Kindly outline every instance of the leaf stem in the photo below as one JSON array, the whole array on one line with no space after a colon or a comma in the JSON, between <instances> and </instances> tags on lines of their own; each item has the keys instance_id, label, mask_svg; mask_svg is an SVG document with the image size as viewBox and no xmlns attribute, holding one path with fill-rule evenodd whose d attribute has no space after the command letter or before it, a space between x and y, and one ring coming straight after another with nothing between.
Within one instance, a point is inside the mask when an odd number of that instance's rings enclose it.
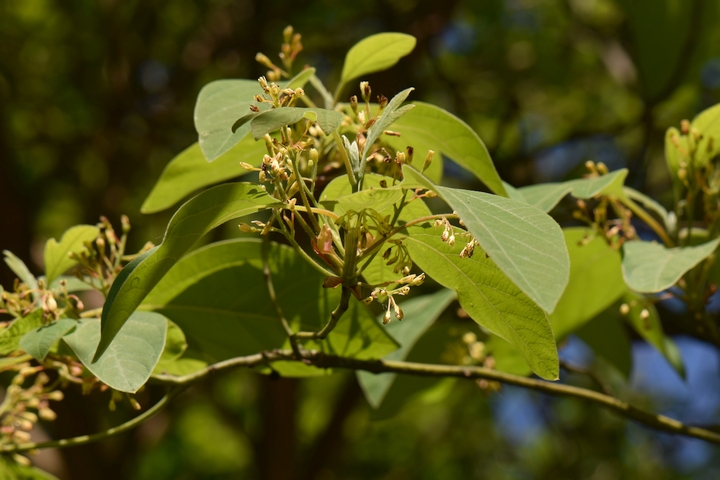
<instances>
[{"instance_id":1,"label":"leaf stem","mask_svg":"<svg viewBox=\"0 0 720 480\"><path fill-rule=\"evenodd\" d=\"M343 286L339 305L331 314L330 318L326 325L318 332L298 332L295 334L297 338L306 339L311 339L315 340L317 339L324 340L335 327L342 316L349 308L349 301L351 293L350 289L344 286Z\"/></svg>"},{"instance_id":2,"label":"leaf stem","mask_svg":"<svg viewBox=\"0 0 720 480\"><path fill-rule=\"evenodd\" d=\"M637 204L632 200L623 194L622 196L618 197L622 204L626 206L633 214L647 224L662 240L665 245L670 248L675 246L675 242L670 238L666 231L656 220Z\"/></svg>"}]
</instances>

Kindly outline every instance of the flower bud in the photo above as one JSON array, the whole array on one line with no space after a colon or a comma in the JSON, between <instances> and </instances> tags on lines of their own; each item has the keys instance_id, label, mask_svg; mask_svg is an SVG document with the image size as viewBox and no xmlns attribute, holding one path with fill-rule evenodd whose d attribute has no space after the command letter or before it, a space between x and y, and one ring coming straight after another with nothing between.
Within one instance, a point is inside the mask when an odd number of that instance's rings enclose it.
<instances>
[{"instance_id":1,"label":"flower bud","mask_svg":"<svg viewBox=\"0 0 720 480\"><path fill-rule=\"evenodd\" d=\"M371 88L368 81L361 81L360 84L361 95L362 97L365 102L369 102L371 94Z\"/></svg>"},{"instance_id":2,"label":"flower bud","mask_svg":"<svg viewBox=\"0 0 720 480\"><path fill-rule=\"evenodd\" d=\"M422 172L423 172L429 167L432 162L433 158L435 152L433 150L429 150L425 160L422 168Z\"/></svg>"},{"instance_id":3,"label":"flower bud","mask_svg":"<svg viewBox=\"0 0 720 480\"><path fill-rule=\"evenodd\" d=\"M414 151L414 148L411 146L407 146L406 149L406 163L409 165L413 164L412 163Z\"/></svg>"},{"instance_id":4,"label":"flower bud","mask_svg":"<svg viewBox=\"0 0 720 480\"><path fill-rule=\"evenodd\" d=\"M386 325L391 321L391 314L389 308L385 313L383 317L383 324Z\"/></svg>"},{"instance_id":5,"label":"flower bud","mask_svg":"<svg viewBox=\"0 0 720 480\"><path fill-rule=\"evenodd\" d=\"M624 316L629 314L630 308L628 304L627 303L623 303L620 307L620 314Z\"/></svg>"},{"instance_id":6,"label":"flower bud","mask_svg":"<svg viewBox=\"0 0 720 480\"><path fill-rule=\"evenodd\" d=\"M354 95L350 97L350 105L353 112L357 115L358 111L357 109L358 107L358 99L356 95Z\"/></svg>"},{"instance_id":7,"label":"flower bud","mask_svg":"<svg viewBox=\"0 0 720 480\"><path fill-rule=\"evenodd\" d=\"M683 119L681 122L681 132L685 135L687 135L690 131L690 123L687 119Z\"/></svg>"},{"instance_id":8,"label":"flower bud","mask_svg":"<svg viewBox=\"0 0 720 480\"><path fill-rule=\"evenodd\" d=\"M268 68L274 69L274 66L270 59L265 55L260 52L256 54L255 59L257 62ZM261 81L260 83L264 90L266 88L265 87ZM262 80L265 77L261 77Z\"/></svg>"}]
</instances>

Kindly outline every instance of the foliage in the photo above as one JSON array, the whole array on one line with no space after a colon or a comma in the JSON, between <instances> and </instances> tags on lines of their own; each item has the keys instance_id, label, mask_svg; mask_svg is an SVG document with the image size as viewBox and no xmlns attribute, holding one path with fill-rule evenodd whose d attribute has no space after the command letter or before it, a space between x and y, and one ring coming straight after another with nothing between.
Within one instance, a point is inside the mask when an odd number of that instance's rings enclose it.
<instances>
[{"instance_id":1,"label":"foliage","mask_svg":"<svg viewBox=\"0 0 720 480\"><path fill-rule=\"evenodd\" d=\"M718 434L636 408L599 383L604 392L529 378L558 381L561 367L557 343L597 321L610 323L615 312L682 373L684 365L672 340L665 335L654 304L670 297L683 301L693 321L680 326L688 333L720 347L716 318L705 310L708 298L716 291L720 180L716 172L718 105L668 131L665 156L674 179L675 209L668 213L651 199L623 185L628 171L609 172L603 163L588 162L584 178L515 189L501 180L480 137L466 123L439 107L419 102L405 104L414 89L408 87L391 98L373 94L366 80L348 102L338 101L351 80L392 67L416 45L407 34L378 34L360 42L348 52L335 93L331 95L312 67L293 72L295 58L302 48L299 35L286 28L279 67L261 53L256 59L270 70L257 81L226 80L210 83L200 92L194 112L199 141L171 161L142 208L150 212L169 208L190 193L203 189L176 210L159 245L148 244L132 256L126 252L129 221L124 217L120 236L105 218L96 226L78 225L45 245L45 276L36 278L18 257L6 251L6 262L20 280L2 293L1 311L10 317L0 333L1 369L16 372L1 408L3 462L28 463L19 453L59 443L31 444L28 434L40 417L53 419L48 401L62 399L61 389L80 384L84 393L112 390L112 404L122 399L139 408L135 395L148 381L167 386L167 395L157 405L121 427L61 443L68 446L110 437L147 419L183 389L216 372L242 367L281 377L325 376L344 369L355 370L369 402L376 408L397 400L396 375L472 378L489 394L503 383L588 400L652 427L720 443ZM452 161L482 181L489 193L441 185L444 162ZM198 247L207 233L237 218L253 218L238 226L244 237ZM437 320L457 297L463 319L461 335L439 332L445 327ZM568 195L573 196L575 223L561 226L548 214ZM629 350L605 349L595 337L596 353L623 372ZM90 288L104 295L102 308L86 309L77 292ZM636 228L642 222L654 232L655 239L641 238ZM250 171L250 181L213 185Z\"/></svg>"}]
</instances>

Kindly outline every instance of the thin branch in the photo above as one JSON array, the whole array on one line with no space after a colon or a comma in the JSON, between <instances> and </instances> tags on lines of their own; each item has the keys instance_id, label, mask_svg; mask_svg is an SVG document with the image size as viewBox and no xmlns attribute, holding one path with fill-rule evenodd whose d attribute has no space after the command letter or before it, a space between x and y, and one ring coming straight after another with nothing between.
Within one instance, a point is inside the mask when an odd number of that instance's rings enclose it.
<instances>
[{"instance_id":1,"label":"thin branch","mask_svg":"<svg viewBox=\"0 0 720 480\"><path fill-rule=\"evenodd\" d=\"M212 365L203 370L181 377L166 375L156 375L152 377L154 381L172 385L187 385L198 381L211 374L240 367L252 367L266 365L276 361L300 361L321 368L341 368L366 371L373 373L392 373L432 377L452 377L470 379L485 379L522 387L552 395L565 396L583 399L602 406L623 416L654 429L704 440L708 442L720 445L720 434L704 428L688 425L666 416L645 411L615 397L588 389L510 374L482 367L426 364L410 362L383 360L362 360L329 355L315 351L306 352L302 359L295 358L291 350L276 350L245 357L239 357Z\"/></svg>"},{"instance_id":2,"label":"thin branch","mask_svg":"<svg viewBox=\"0 0 720 480\"><path fill-rule=\"evenodd\" d=\"M295 337L303 339L318 339L322 340L326 338L329 333L333 330L342 316L348 309L351 292L349 288L343 286L342 290L340 303L332 313L328 322L319 332L296 332Z\"/></svg>"},{"instance_id":3,"label":"thin branch","mask_svg":"<svg viewBox=\"0 0 720 480\"><path fill-rule=\"evenodd\" d=\"M33 450L38 450L48 448L61 448L82 445L92 443L124 433L134 428L150 418L166 407L169 402L186 387L183 385L177 385L172 388L161 400L152 407L140 415L116 427L111 428L105 431L90 435L86 435L64 439L38 443L32 442L25 443L4 445L0 446L0 453L16 453Z\"/></svg>"}]
</instances>

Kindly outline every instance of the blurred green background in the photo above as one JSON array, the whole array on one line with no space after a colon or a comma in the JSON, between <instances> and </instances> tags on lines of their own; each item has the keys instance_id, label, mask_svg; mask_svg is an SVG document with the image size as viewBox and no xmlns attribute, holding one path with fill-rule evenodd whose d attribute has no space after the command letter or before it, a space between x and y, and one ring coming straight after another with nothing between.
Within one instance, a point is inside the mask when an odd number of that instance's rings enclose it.
<instances>
[{"instance_id":1,"label":"blurred green background","mask_svg":"<svg viewBox=\"0 0 720 480\"><path fill-rule=\"evenodd\" d=\"M302 34L305 48L298 61L315 66L327 85L335 86L346 49L367 35L384 31L401 31L418 37L418 47L392 70L368 76L374 91L390 97L407 86L417 87L412 98L436 103L466 120L483 138L503 178L515 186L576 176L585 160L604 161L611 169L630 168L629 183L669 205L671 194L663 156L664 131L720 100L720 3L710 0L422 0L270 2L247 0L103 0L89 1L13 0L0 3L0 248L11 250L38 271L43 243L76 223L95 223L101 214L117 224L122 213L129 214L134 227L132 249L149 240L159 242L171 211L144 217L138 209L168 160L196 140L192 119L195 98L202 85L219 78L256 78L265 72L253 59L258 50L272 57L279 49L282 29L290 23ZM170 409L135 432L101 444L43 454L38 461L64 479L437 479L474 478L511 479L720 478L718 451L701 444L649 432L575 400L549 398L508 388L488 398L474 383L442 382L419 394L417 386L408 387L407 402L395 415L371 413L352 375L306 380L271 380L240 371L201 385L177 399ZM671 380L653 392L656 407L715 419L718 407L717 354L689 341L680 343L690 371L687 383ZM70 393L49 433L64 436L89 433L133 415L128 409L109 414L97 408L97 399ZM673 376L637 344L632 382L641 386L650 374ZM141 395L143 406L158 398L152 388ZM582 346L570 342L567 355L584 355ZM687 384L707 387L699 397L691 395ZM0 268L0 283L8 285L13 275ZM703 374L694 374L689 358L697 358ZM688 410L689 397L700 405ZM463 175L449 167L447 176Z\"/></svg>"}]
</instances>

